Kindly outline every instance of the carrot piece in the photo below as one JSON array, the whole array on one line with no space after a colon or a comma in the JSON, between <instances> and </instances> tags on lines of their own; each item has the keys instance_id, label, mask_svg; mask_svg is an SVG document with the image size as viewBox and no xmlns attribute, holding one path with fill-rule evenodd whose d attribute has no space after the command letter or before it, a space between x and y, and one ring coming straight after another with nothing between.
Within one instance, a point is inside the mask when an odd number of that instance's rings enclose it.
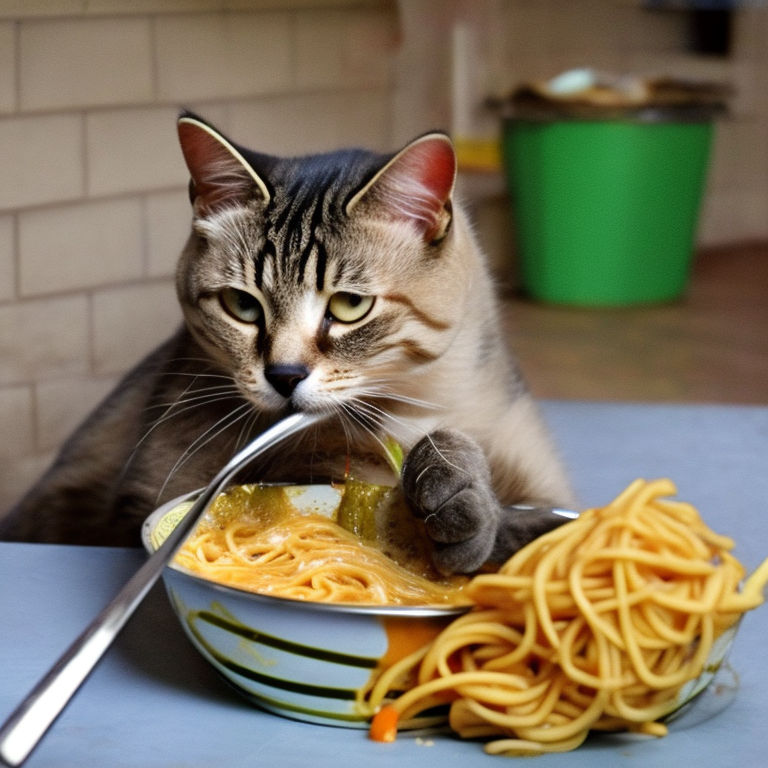
<instances>
[{"instance_id":1,"label":"carrot piece","mask_svg":"<svg viewBox=\"0 0 768 768\"><path fill-rule=\"evenodd\" d=\"M399 714L396 708L387 704L379 710L373 718L370 727L369 735L372 740L379 742L392 742L396 740Z\"/></svg>"}]
</instances>

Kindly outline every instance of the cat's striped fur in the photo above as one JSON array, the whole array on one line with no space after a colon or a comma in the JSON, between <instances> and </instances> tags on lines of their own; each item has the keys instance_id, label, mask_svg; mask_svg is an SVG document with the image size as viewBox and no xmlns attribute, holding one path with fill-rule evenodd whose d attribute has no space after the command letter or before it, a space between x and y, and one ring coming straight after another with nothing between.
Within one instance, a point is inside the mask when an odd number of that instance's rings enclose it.
<instances>
[{"instance_id":1,"label":"cat's striped fur","mask_svg":"<svg viewBox=\"0 0 768 768\"><path fill-rule=\"evenodd\" d=\"M481 484L489 469L494 494L504 504L521 501L572 503L567 481L515 363L502 338L491 278L462 209L454 200L455 159L449 139L441 134L424 135L391 157L356 149L287 160L255 153L233 143L201 119L187 112L179 120L180 142L191 174L192 232L178 264L177 289L186 325L135 369L65 446L58 460L0 527L5 537L135 545L142 518L162 500L203 485L241 443L292 408L329 412L326 422L252 469L260 479L303 480L338 473L347 456L374 456L386 434L408 449L425 438L435 449L428 461L441 461L468 475L464 485ZM494 531L482 533L483 542L443 541L437 547L452 553L441 565L447 570L474 568L490 554ZM481 450L480 458L463 442L449 435L468 435ZM476 508L471 519L493 519L494 514ZM431 516L428 498L413 504ZM414 476L430 471L430 466L409 467ZM498 504L486 493L480 506ZM438 503L450 517L451 503Z\"/></svg>"}]
</instances>

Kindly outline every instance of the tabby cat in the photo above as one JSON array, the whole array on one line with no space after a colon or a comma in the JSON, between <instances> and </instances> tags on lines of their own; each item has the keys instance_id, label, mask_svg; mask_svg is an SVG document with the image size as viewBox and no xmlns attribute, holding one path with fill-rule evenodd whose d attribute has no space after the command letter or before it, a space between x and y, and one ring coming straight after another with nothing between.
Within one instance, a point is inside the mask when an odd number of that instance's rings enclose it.
<instances>
[{"instance_id":1,"label":"tabby cat","mask_svg":"<svg viewBox=\"0 0 768 768\"><path fill-rule=\"evenodd\" d=\"M501 560L554 523L502 508L514 502L572 504L571 489L514 361L504 347L491 279L464 213L452 198L457 166L451 142L442 132L421 136L392 156L354 149L284 160L238 146L196 115L184 111L177 122L181 148L191 176L192 230L177 267L177 291L186 323L174 335L133 369L67 442L52 467L0 525L0 535L7 539L136 546L142 519L161 502L203 485L238 447L291 410L323 411L329 416L307 434L291 439L250 470L262 480L315 480L343 474L346 458L380 457L382 440L393 437L407 451L402 487L415 514L425 519L437 566L444 572L474 571L486 563Z\"/></svg>"}]
</instances>

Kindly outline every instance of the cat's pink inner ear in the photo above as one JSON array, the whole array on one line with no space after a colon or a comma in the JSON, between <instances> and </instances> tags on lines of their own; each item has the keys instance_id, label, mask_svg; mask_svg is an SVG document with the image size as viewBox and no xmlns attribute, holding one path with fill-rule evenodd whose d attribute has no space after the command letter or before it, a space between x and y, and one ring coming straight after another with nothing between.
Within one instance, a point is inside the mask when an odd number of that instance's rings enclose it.
<instances>
[{"instance_id":1,"label":"cat's pink inner ear","mask_svg":"<svg viewBox=\"0 0 768 768\"><path fill-rule=\"evenodd\" d=\"M448 137L441 134L431 134L415 141L393 158L360 194L359 199L372 191L390 217L406 220L414 224L428 243L437 240L444 234L450 219L449 203L455 182L456 162L453 146Z\"/></svg>"},{"instance_id":2,"label":"cat's pink inner ear","mask_svg":"<svg viewBox=\"0 0 768 768\"><path fill-rule=\"evenodd\" d=\"M405 184L411 181L427 191L443 206L450 197L454 185L456 169L456 161L452 145L447 137L438 136L425 138L414 143L405 153L396 159L392 170L396 175L402 168Z\"/></svg>"},{"instance_id":3,"label":"cat's pink inner ear","mask_svg":"<svg viewBox=\"0 0 768 768\"><path fill-rule=\"evenodd\" d=\"M395 214L412 220L418 227L426 242L430 242L439 238L444 232L450 219L450 214L446 208L454 186L456 167L455 156L451 142L442 135L426 136L415 142L393 160L381 180L383 195Z\"/></svg>"},{"instance_id":4,"label":"cat's pink inner ear","mask_svg":"<svg viewBox=\"0 0 768 768\"><path fill-rule=\"evenodd\" d=\"M207 215L227 206L246 201L252 193L257 180L249 169L246 162L233 146L207 126L194 120L184 118L178 122L179 139L183 154L193 182L193 202L198 215Z\"/></svg>"}]
</instances>

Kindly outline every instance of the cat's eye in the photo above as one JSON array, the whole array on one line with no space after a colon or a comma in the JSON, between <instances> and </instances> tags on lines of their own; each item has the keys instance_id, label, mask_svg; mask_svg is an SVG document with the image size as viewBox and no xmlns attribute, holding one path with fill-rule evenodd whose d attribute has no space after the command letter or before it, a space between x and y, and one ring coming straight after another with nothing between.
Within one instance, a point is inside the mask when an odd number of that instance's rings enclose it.
<instances>
[{"instance_id":1,"label":"cat's eye","mask_svg":"<svg viewBox=\"0 0 768 768\"><path fill-rule=\"evenodd\" d=\"M340 322L345 323L354 323L364 318L371 309L374 303L374 297L350 292L338 292L331 295L328 305L328 312L331 317Z\"/></svg>"},{"instance_id":2,"label":"cat's eye","mask_svg":"<svg viewBox=\"0 0 768 768\"><path fill-rule=\"evenodd\" d=\"M233 288L226 288L220 292L220 301L225 310L236 319L246 323L256 323L263 317L263 311L260 302L251 294L245 291Z\"/></svg>"}]
</instances>

